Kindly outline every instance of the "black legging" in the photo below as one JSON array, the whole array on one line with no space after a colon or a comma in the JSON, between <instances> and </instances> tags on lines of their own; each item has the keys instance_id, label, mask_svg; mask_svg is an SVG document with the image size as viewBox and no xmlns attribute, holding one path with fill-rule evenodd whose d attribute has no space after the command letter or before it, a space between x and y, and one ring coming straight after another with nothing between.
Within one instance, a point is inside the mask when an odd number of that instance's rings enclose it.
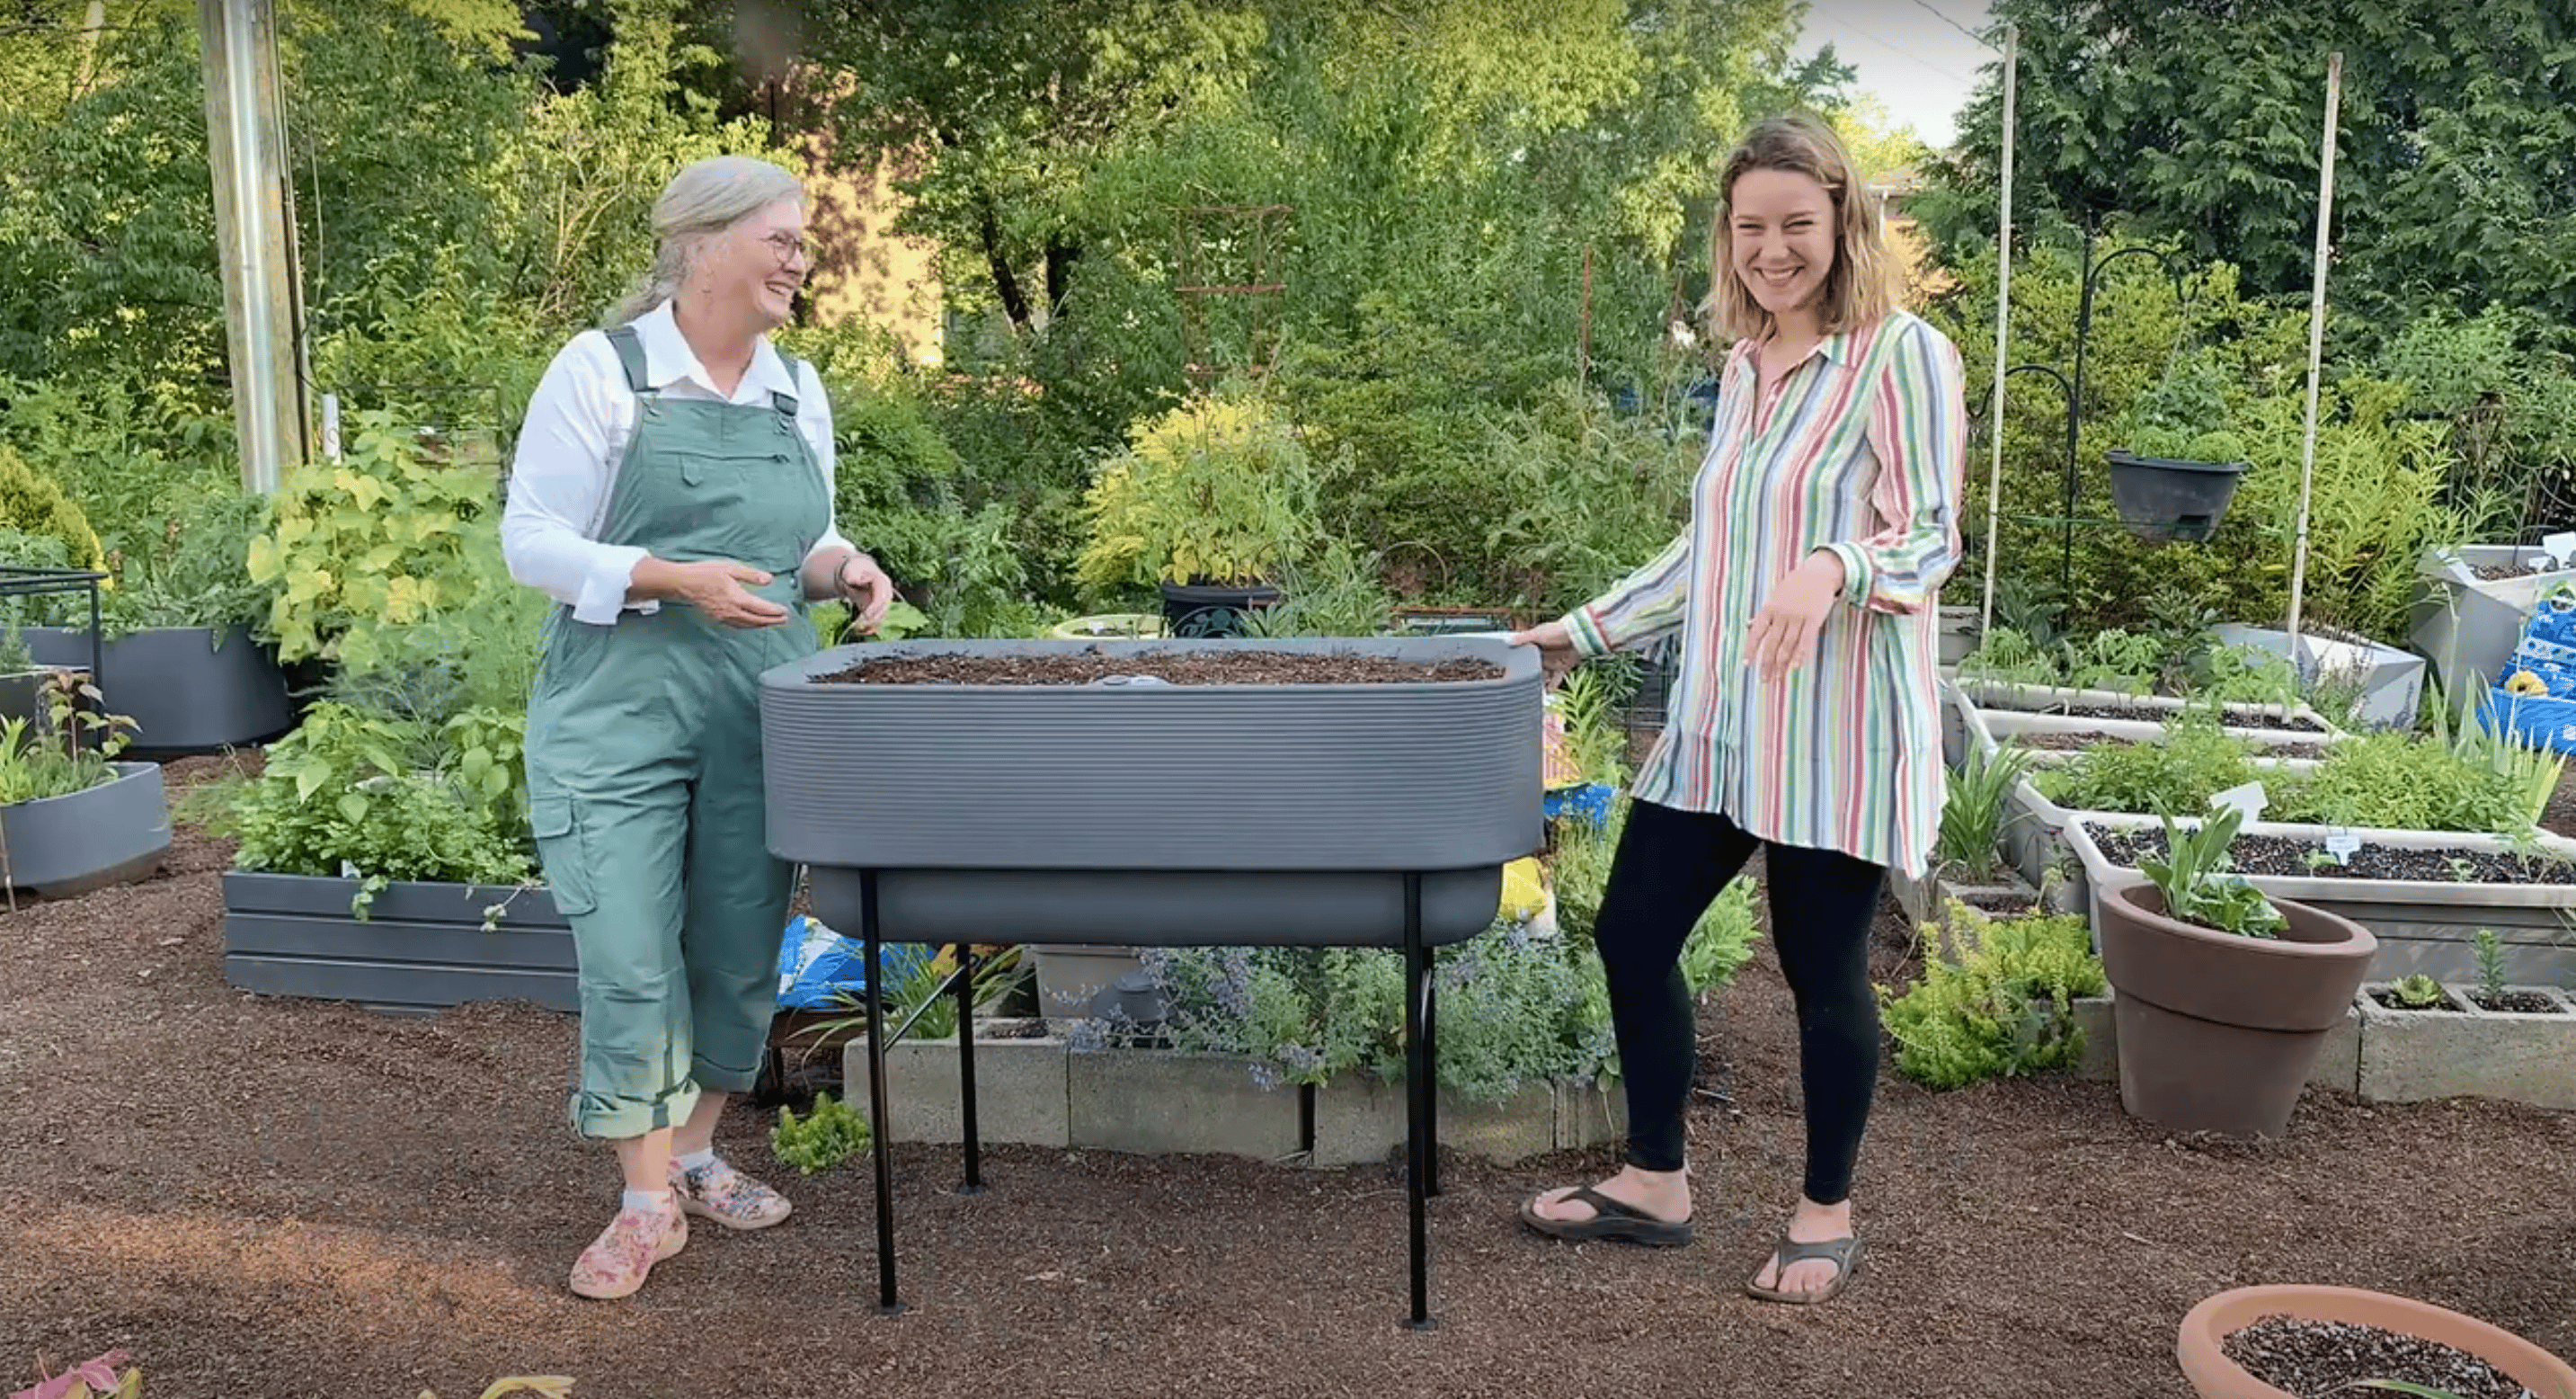
<instances>
[{"instance_id":1,"label":"black legging","mask_svg":"<svg viewBox=\"0 0 2576 1399\"><path fill-rule=\"evenodd\" d=\"M1766 851L1766 885L1774 947L1798 1011L1806 1135L1805 1196L1827 1206L1845 1199L1874 1093L1879 1053L1879 1022L1867 964L1868 942L1886 870L1840 852L1763 842L1720 814L1688 812L1636 800L1631 803L1597 917L1594 940L1603 959L1628 1106L1627 1160L1644 1170L1675 1171L1685 1166L1685 1110L1696 1066L1695 1013L1678 958L1692 927L1758 848Z\"/></svg>"}]
</instances>

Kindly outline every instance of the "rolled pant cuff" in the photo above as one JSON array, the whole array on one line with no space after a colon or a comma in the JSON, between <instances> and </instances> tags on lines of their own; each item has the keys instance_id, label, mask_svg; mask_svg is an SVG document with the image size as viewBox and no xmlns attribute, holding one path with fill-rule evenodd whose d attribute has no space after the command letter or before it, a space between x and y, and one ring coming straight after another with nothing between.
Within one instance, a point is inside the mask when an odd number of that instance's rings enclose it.
<instances>
[{"instance_id":1,"label":"rolled pant cuff","mask_svg":"<svg viewBox=\"0 0 2576 1399\"><path fill-rule=\"evenodd\" d=\"M643 1136L655 1130L682 1124L694 1110L702 1092L699 1084L693 1080L674 1087L659 1098L641 1098L580 1091L571 1096L570 1113L574 1129L582 1135L594 1139L617 1140Z\"/></svg>"},{"instance_id":2,"label":"rolled pant cuff","mask_svg":"<svg viewBox=\"0 0 2576 1399\"><path fill-rule=\"evenodd\" d=\"M732 1095L750 1092L757 1084L761 1066L756 1062L748 1068L738 1070L718 1065L702 1057L693 1057L691 1078L700 1091Z\"/></svg>"}]
</instances>

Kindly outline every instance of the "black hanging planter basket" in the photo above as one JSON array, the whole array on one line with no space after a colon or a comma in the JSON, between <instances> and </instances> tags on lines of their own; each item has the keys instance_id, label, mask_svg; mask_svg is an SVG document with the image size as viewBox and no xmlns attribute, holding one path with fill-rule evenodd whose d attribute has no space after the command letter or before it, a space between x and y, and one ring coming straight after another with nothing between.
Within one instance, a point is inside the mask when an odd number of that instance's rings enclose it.
<instances>
[{"instance_id":1,"label":"black hanging planter basket","mask_svg":"<svg viewBox=\"0 0 2576 1399\"><path fill-rule=\"evenodd\" d=\"M1283 593L1269 586L1200 583L1176 584L1166 581L1160 585L1167 636L1174 638L1229 638L1245 636L1247 622L1254 613L1277 605Z\"/></svg>"},{"instance_id":2,"label":"black hanging planter basket","mask_svg":"<svg viewBox=\"0 0 2576 1399\"><path fill-rule=\"evenodd\" d=\"M2108 452L2112 498L2120 519L2138 537L2157 542L2206 543L2222 521L2248 463L2224 463L2138 456L2123 449Z\"/></svg>"}]
</instances>

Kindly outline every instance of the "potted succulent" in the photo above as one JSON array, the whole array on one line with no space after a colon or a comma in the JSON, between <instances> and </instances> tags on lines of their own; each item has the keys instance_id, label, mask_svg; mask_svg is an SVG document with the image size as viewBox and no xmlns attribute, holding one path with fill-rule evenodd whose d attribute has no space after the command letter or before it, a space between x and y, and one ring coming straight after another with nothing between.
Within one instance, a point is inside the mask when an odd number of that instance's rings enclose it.
<instances>
[{"instance_id":1,"label":"potted succulent","mask_svg":"<svg viewBox=\"0 0 2576 1399\"><path fill-rule=\"evenodd\" d=\"M1129 448L1103 465L1085 495L1086 545L1077 562L1077 581L1096 592L1113 593L1152 584L1160 589L1169 634L1182 637L1242 635L1248 617L1280 600L1274 574L1301 556L1318 535L1315 475L1299 438L1255 392L1234 389L1193 399L1134 430Z\"/></svg>"},{"instance_id":2,"label":"potted succulent","mask_svg":"<svg viewBox=\"0 0 2576 1399\"><path fill-rule=\"evenodd\" d=\"M2294 1284L2241 1287L2212 1295L2194 1306L2181 1323L2176 1359L2199 1399L2283 1399L2338 1392L2405 1394L2421 1399L2455 1399L2503 1392L2514 1384L2534 1399L2576 1399L2576 1368L2511 1332L2464 1314L2413 1299L2356 1288Z\"/></svg>"},{"instance_id":3,"label":"potted succulent","mask_svg":"<svg viewBox=\"0 0 2576 1399\"><path fill-rule=\"evenodd\" d=\"M2120 424L2121 447L2108 452L2112 493L2119 516L2139 537L2155 541L2204 542L2223 518L2247 464L2244 440L2230 429L2223 377L2208 358L2196 355L2178 362L2165 378L2138 398Z\"/></svg>"},{"instance_id":4,"label":"potted succulent","mask_svg":"<svg viewBox=\"0 0 2576 1399\"><path fill-rule=\"evenodd\" d=\"M2165 857L2140 860L2141 875L2097 884L2097 917L2103 962L2111 988L2123 1102L2128 1112L2173 1130L2275 1136L2283 1133L2328 1032L2343 1022L2379 948L2375 937L2355 922L2304 904L2270 898L2230 868L2229 851L2244 816L2229 805L2187 832L2164 816Z\"/></svg>"},{"instance_id":5,"label":"potted succulent","mask_svg":"<svg viewBox=\"0 0 2576 1399\"><path fill-rule=\"evenodd\" d=\"M50 898L67 897L150 874L173 842L159 766L116 761L135 725L130 718L94 712L101 695L82 672L57 671L46 679L47 717L41 725L23 716L0 717L0 885L7 888L12 906L20 889Z\"/></svg>"}]
</instances>

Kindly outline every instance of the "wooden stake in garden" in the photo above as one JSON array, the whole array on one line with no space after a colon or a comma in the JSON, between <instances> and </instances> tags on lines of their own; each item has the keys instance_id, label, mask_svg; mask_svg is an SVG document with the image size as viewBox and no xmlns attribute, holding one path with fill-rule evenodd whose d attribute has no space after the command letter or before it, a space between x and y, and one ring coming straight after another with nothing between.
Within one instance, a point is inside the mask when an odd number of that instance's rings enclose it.
<instances>
[{"instance_id":1,"label":"wooden stake in garden","mask_svg":"<svg viewBox=\"0 0 2576 1399\"><path fill-rule=\"evenodd\" d=\"M2000 191L1998 233L1998 288L1994 377L1990 415L1991 457L1985 578L1979 634L1981 638L1991 630L1999 553L2000 483L2003 459L2004 417L2010 289L2012 206L2016 128L2017 26L2007 26L2003 35Z\"/></svg>"},{"instance_id":2,"label":"wooden stake in garden","mask_svg":"<svg viewBox=\"0 0 2576 1399\"><path fill-rule=\"evenodd\" d=\"M2309 550L2311 498L2318 429L2321 365L2331 240L2335 160L2339 120L2340 82L2343 54L2334 51L2328 59L2324 129L2321 144L2320 189L2315 241L2305 431L2291 592L2286 627L2288 654L2295 669L2298 659L2305 572Z\"/></svg>"}]
</instances>

